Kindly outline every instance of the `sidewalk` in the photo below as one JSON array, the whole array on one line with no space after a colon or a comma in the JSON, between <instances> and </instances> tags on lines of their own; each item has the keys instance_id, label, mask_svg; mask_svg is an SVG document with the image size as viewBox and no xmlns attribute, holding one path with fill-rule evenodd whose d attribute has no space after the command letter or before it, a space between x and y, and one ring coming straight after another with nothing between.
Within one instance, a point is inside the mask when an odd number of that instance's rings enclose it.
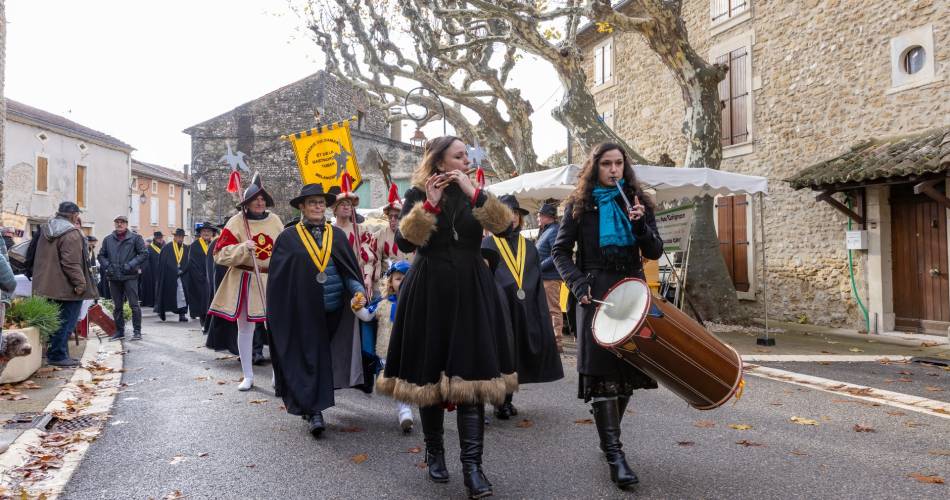
<instances>
[{"instance_id":1,"label":"sidewalk","mask_svg":"<svg viewBox=\"0 0 950 500\"><path fill-rule=\"evenodd\" d=\"M27 380L20 383L0 385L0 454L6 451L10 444L16 440L22 433L34 426L34 419L43 415L45 409L57 396L72 378L76 368L63 368L44 365ZM71 337L69 343L69 354L71 358L82 359L87 346L95 350L98 343L91 335L89 340L80 339L78 346Z\"/></svg>"}]
</instances>

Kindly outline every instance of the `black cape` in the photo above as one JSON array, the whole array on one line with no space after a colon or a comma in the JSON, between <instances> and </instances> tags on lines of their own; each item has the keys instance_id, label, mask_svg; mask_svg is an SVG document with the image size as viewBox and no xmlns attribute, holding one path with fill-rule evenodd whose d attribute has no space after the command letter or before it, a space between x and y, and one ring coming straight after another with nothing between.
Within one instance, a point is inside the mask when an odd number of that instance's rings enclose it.
<instances>
[{"instance_id":1,"label":"black cape","mask_svg":"<svg viewBox=\"0 0 950 500\"><path fill-rule=\"evenodd\" d=\"M525 267L522 285L525 293L524 301L517 297L518 287L512 273L505 262L494 239L490 235L482 240L482 249L498 253L499 259L494 271L495 281L502 290L503 302L502 306L507 309L507 317L511 323L513 354L517 369L519 384L549 382L561 379L564 375L549 314L540 271L540 261L536 247L530 240L525 239ZM518 232L513 232L505 237L514 256L518 256Z\"/></svg>"},{"instance_id":2,"label":"black cape","mask_svg":"<svg viewBox=\"0 0 950 500\"><path fill-rule=\"evenodd\" d=\"M139 296L143 307L154 307L155 303L156 275L160 265L160 252L155 251L151 244L146 245L147 258L141 269L142 269L139 282Z\"/></svg>"},{"instance_id":3,"label":"black cape","mask_svg":"<svg viewBox=\"0 0 950 500\"><path fill-rule=\"evenodd\" d=\"M207 315L212 295L213 273L213 268L208 266L208 258L213 252L213 243L209 243L207 255L204 251L199 241L197 240L188 247L187 265L181 278L188 301L189 314L191 318L203 318Z\"/></svg>"},{"instance_id":4,"label":"black cape","mask_svg":"<svg viewBox=\"0 0 950 500\"><path fill-rule=\"evenodd\" d=\"M178 312L177 299L178 272L187 268L188 264L188 245L184 245L183 254L181 262L176 264L174 248L174 242L170 241L163 246L160 256L156 280L156 293L154 309L156 313Z\"/></svg>"},{"instance_id":5,"label":"black cape","mask_svg":"<svg viewBox=\"0 0 950 500\"><path fill-rule=\"evenodd\" d=\"M239 355L237 340L237 329L236 322L229 321L210 314L206 317L205 330L207 334L206 347L218 351L226 350L235 355ZM213 277L212 284L213 287L212 294L216 293L228 269L228 266L218 265L214 262L213 253L210 249L206 258L207 264L212 270ZM212 243L210 248L213 249L217 241L217 237Z\"/></svg>"},{"instance_id":6,"label":"black cape","mask_svg":"<svg viewBox=\"0 0 950 500\"><path fill-rule=\"evenodd\" d=\"M281 395L288 413L296 415L311 415L334 406L334 389L360 386L365 380L361 358L360 338L355 316L349 306L351 296L344 291L342 318L336 332L328 332L323 302L323 285L316 281L317 268L300 240L295 226L291 226L278 235L270 262L266 296L271 355L274 371L276 392ZM356 258L342 229L333 227L332 260L341 278L362 281Z\"/></svg>"}]
</instances>

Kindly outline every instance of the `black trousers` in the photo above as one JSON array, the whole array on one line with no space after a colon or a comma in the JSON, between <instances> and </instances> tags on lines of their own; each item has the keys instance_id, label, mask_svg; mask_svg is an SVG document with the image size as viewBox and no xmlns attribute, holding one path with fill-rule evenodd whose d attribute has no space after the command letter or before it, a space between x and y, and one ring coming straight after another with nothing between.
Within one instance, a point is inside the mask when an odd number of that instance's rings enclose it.
<instances>
[{"instance_id":1,"label":"black trousers","mask_svg":"<svg viewBox=\"0 0 950 500\"><path fill-rule=\"evenodd\" d=\"M109 286L111 295L115 305L114 314L114 318L116 326L116 331L118 335L124 335L124 330L125 320L123 312L125 302L128 301L132 311L133 332L136 334L141 334L141 308L138 291L138 278L119 281L113 280L109 280Z\"/></svg>"}]
</instances>

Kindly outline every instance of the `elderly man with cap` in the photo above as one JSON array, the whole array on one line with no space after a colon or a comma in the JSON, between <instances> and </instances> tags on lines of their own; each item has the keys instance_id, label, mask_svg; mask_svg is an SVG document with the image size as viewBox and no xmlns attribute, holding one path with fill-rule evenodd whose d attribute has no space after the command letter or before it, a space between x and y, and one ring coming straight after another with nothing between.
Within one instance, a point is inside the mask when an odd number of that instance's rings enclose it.
<instances>
[{"instance_id":1,"label":"elderly man with cap","mask_svg":"<svg viewBox=\"0 0 950 500\"><path fill-rule=\"evenodd\" d=\"M359 328L354 312L366 305L365 292L355 256L343 230L328 223L325 216L327 205L333 203L335 194L324 192L321 184L306 184L290 204L301 211L301 222L280 232L274 247L267 293L267 300L275 390L282 397L288 413L302 416L309 424L309 431L314 438L319 437L325 429L322 411L334 406L334 389L361 386L368 375L364 375Z\"/></svg>"},{"instance_id":2,"label":"elderly man with cap","mask_svg":"<svg viewBox=\"0 0 950 500\"><path fill-rule=\"evenodd\" d=\"M283 228L280 218L266 208L274 206L273 198L264 188L259 174L255 174L250 184L244 192L242 201L236 207L241 211L228 220L213 250L215 263L228 268L211 302L209 313L224 320L236 323L238 335L238 347L243 377L238 387L240 391L250 390L253 385L253 341L256 324L265 322L266 314L264 293L268 282L269 265L274 248L274 243Z\"/></svg>"},{"instance_id":3,"label":"elderly man with cap","mask_svg":"<svg viewBox=\"0 0 950 500\"><path fill-rule=\"evenodd\" d=\"M68 334L75 328L81 309L83 300L97 298L89 266L88 248L82 233L75 224L79 218L80 208L75 203L66 201L60 204L56 214L50 221L41 225L35 238L36 242L32 282L33 294L51 299L59 305L60 326L49 338L47 352L48 364L56 366L77 366L79 361L68 356Z\"/></svg>"},{"instance_id":4,"label":"elderly man with cap","mask_svg":"<svg viewBox=\"0 0 950 500\"><path fill-rule=\"evenodd\" d=\"M156 293L154 309L161 321L166 321L166 312L178 313L180 322L187 322L187 298L181 277L188 264L187 258L188 250L188 245L184 244L185 232L183 228L178 228L173 235L173 240L165 245L160 253L158 267L156 273Z\"/></svg>"},{"instance_id":5,"label":"elderly man with cap","mask_svg":"<svg viewBox=\"0 0 950 500\"><path fill-rule=\"evenodd\" d=\"M539 230L537 249L540 259L541 277L543 281L546 299L554 334L559 351L563 351L563 318L560 305L560 292L563 281L555 266L551 252L558 232L559 226L557 219L557 209L554 204L546 203L540 209L537 215Z\"/></svg>"},{"instance_id":6,"label":"elderly man with cap","mask_svg":"<svg viewBox=\"0 0 950 500\"><path fill-rule=\"evenodd\" d=\"M129 229L128 217L120 214L114 218L115 230L104 238L98 259L108 281L110 292L115 305L114 316L117 331L109 340L119 340L124 338L124 303L128 301L132 311L133 333L132 340L141 340L141 309L138 292L138 280L141 266L146 262L147 256L145 244L141 236Z\"/></svg>"},{"instance_id":7,"label":"elderly man with cap","mask_svg":"<svg viewBox=\"0 0 950 500\"><path fill-rule=\"evenodd\" d=\"M146 250L147 254L146 262L142 267L142 271L139 282L140 286L140 298L143 307L154 307L156 299L156 289L158 273L160 268L160 254L165 243L163 234L160 230L153 233L153 238L147 242Z\"/></svg>"}]
</instances>

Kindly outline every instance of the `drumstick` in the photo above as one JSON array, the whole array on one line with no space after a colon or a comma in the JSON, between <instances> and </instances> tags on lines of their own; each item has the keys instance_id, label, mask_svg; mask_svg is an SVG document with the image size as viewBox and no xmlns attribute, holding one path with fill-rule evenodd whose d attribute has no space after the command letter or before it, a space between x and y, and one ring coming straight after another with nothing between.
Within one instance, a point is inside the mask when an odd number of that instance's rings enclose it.
<instances>
[{"instance_id":1,"label":"drumstick","mask_svg":"<svg viewBox=\"0 0 950 500\"><path fill-rule=\"evenodd\" d=\"M616 305L610 302L603 301L591 298L590 300L593 302L601 304L608 306L613 306Z\"/></svg>"}]
</instances>

